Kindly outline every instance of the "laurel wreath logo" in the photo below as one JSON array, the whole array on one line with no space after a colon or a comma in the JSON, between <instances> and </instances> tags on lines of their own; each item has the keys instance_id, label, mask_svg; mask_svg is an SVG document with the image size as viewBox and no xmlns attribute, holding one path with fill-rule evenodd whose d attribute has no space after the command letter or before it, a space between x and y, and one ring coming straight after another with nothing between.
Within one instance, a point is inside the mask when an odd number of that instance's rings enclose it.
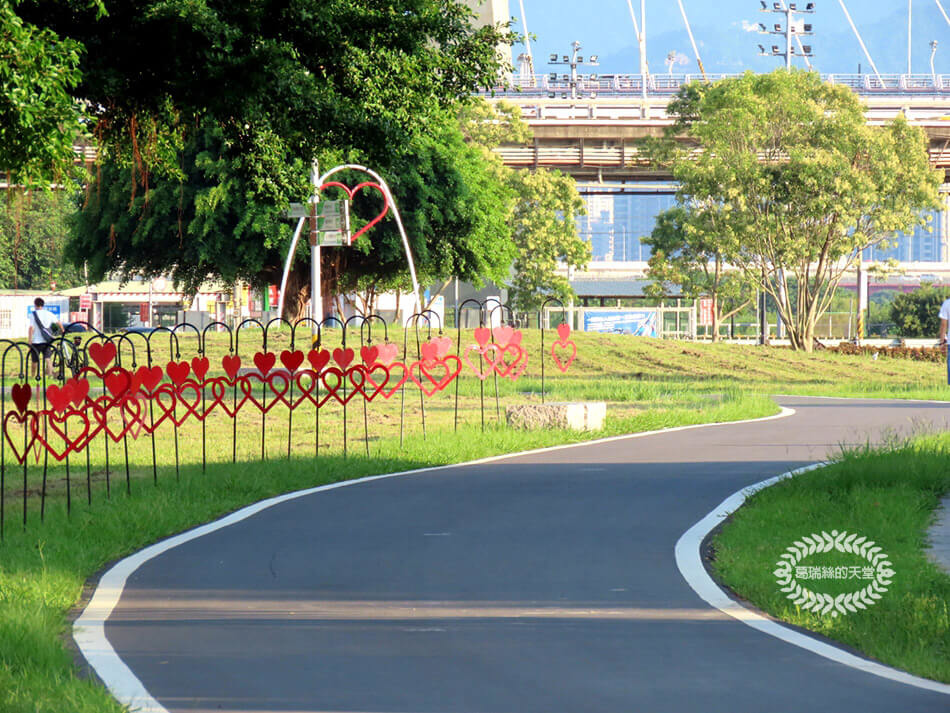
<instances>
[{"instance_id":1,"label":"laurel wreath logo","mask_svg":"<svg viewBox=\"0 0 950 713\"><path fill-rule=\"evenodd\" d=\"M895 574L892 564L880 546L862 536L844 531L833 530L830 534L824 531L820 534L813 534L793 543L780 558L773 573L786 596L803 609L822 615L829 614L833 617L863 610L876 603L888 589ZM815 592L801 585L794 577L795 566L808 555L837 551L860 556L869 562L876 573L870 584L856 591L833 596L825 593Z\"/></svg>"}]
</instances>

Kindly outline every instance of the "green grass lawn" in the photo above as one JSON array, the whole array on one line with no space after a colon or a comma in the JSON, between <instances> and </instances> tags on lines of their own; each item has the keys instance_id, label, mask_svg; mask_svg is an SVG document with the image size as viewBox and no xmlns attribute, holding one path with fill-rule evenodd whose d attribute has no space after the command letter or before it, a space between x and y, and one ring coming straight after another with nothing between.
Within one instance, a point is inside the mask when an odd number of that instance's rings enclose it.
<instances>
[{"instance_id":1,"label":"green grass lawn","mask_svg":"<svg viewBox=\"0 0 950 713\"><path fill-rule=\"evenodd\" d=\"M753 495L730 519L714 540L715 572L734 592L775 617L820 633L854 647L870 657L924 677L950 683L950 578L923 554L925 534L940 496L950 490L950 434L939 434L879 450L869 449L845 453L837 463L782 481ZM894 567L892 582L874 606L836 617L802 609L781 592L774 573L780 557L796 540L834 528L867 537L884 549ZM802 565L849 566L868 564L862 557L838 551L811 555L800 560ZM799 584L833 596L862 588L868 581L799 579Z\"/></svg>"},{"instance_id":2,"label":"green grass lawn","mask_svg":"<svg viewBox=\"0 0 950 713\"><path fill-rule=\"evenodd\" d=\"M530 356L527 374L516 382L460 378L457 432L454 389L422 402L416 392L371 404L364 414L361 404L354 400L344 416L340 407L321 409L318 445L313 408L295 411L292 423L284 412L275 409L266 417L249 410L242 411L236 426L224 418L210 417L204 426L190 421L176 433L168 428L156 432L153 470L152 439L144 435L110 447L108 463L101 443L90 450L88 482L84 456L70 459L71 516L66 517L66 470L63 464L48 468L45 522L40 523L39 495L43 469L31 464L27 474L28 511L26 529L21 524L22 469L8 475L5 540L0 546L0 710L15 713L120 710L102 688L78 678L63 641L68 637L67 613L77 602L85 580L108 563L157 540L271 495L355 477L449 463L589 438L690 424L766 416L778 411L768 393L926 397L944 397L945 372L942 364L824 353L802 355L783 349L730 345L699 345L613 335L575 334L579 357L566 375L548 368L544 387L548 400L607 400L609 417L604 433L518 432L503 426L505 405L540 400L539 333L528 331L523 342ZM155 363L194 356L195 337L182 337L179 358L157 341L153 354ZM216 372L229 344L219 335L210 335L207 353ZM247 363L260 344L242 338L240 353ZM288 333L271 335L270 349L289 348ZM324 344L333 347L340 336L327 332ZM348 438L348 458L342 452L344 423ZM261 460L261 422L266 460ZM463 333L463 345L472 341L470 333Z\"/></svg>"}]
</instances>

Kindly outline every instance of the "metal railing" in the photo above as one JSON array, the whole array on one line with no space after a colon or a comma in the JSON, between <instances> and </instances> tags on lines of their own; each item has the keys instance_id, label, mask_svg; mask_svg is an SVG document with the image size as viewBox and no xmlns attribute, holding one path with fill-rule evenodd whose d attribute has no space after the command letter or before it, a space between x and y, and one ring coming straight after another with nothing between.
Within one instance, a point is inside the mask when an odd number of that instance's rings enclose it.
<instances>
[{"instance_id":1,"label":"metal railing","mask_svg":"<svg viewBox=\"0 0 950 713\"><path fill-rule=\"evenodd\" d=\"M880 79L875 74L822 74L821 79L826 82L846 86L861 95L877 95L884 94L907 95L931 94L940 96L950 94L950 75L928 74L881 74ZM626 97L643 95L643 74L580 74L577 78L577 92L584 98L619 96ZM566 99L571 96L571 83L560 75L554 80L549 74L538 74L527 77L512 76L507 84L494 87L492 91L497 96L548 96L552 93ZM705 81L701 74L653 74L647 76L647 95L664 96L674 94L684 85L694 81ZM742 76L738 74L720 73L707 75L708 81L713 82L726 78Z\"/></svg>"}]
</instances>

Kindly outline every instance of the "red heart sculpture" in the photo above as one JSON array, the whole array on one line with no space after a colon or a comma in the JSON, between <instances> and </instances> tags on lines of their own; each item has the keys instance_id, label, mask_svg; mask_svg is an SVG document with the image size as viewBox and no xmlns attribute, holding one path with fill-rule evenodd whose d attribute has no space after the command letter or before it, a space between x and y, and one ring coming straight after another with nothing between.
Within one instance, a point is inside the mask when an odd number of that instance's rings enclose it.
<instances>
[{"instance_id":1,"label":"red heart sculpture","mask_svg":"<svg viewBox=\"0 0 950 713\"><path fill-rule=\"evenodd\" d=\"M559 337L558 341L565 344L569 337L571 332L571 326L567 323L562 323L557 326L557 332Z\"/></svg>"},{"instance_id":2,"label":"red heart sculpture","mask_svg":"<svg viewBox=\"0 0 950 713\"><path fill-rule=\"evenodd\" d=\"M121 408L125 403L120 404L120 409L111 409L115 404L109 401L107 396L103 395L89 403L86 410L87 416L91 415L97 426L94 433L104 429L106 433L114 442L119 442L127 434L135 423L122 417ZM114 427L110 418L117 418L121 423L121 427Z\"/></svg>"},{"instance_id":3,"label":"red heart sculpture","mask_svg":"<svg viewBox=\"0 0 950 713\"><path fill-rule=\"evenodd\" d=\"M166 367L166 371L170 379L176 386L180 386L187 378L190 371L190 365L185 361L177 363L171 360Z\"/></svg>"},{"instance_id":4,"label":"red heart sculpture","mask_svg":"<svg viewBox=\"0 0 950 713\"><path fill-rule=\"evenodd\" d=\"M446 336L444 337L438 337L430 340L436 347L437 358L441 360L449 353L452 347L452 341L451 337Z\"/></svg>"},{"instance_id":5,"label":"red heart sculpture","mask_svg":"<svg viewBox=\"0 0 950 713\"><path fill-rule=\"evenodd\" d=\"M68 406L72 399L73 395L71 386L68 381L61 387L55 384L48 386L46 391L47 399L51 406L54 412L62 412Z\"/></svg>"},{"instance_id":6,"label":"red heart sculpture","mask_svg":"<svg viewBox=\"0 0 950 713\"><path fill-rule=\"evenodd\" d=\"M87 379L83 378L78 378L72 377L65 384L71 389L71 401L75 407L79 407L86 399L89 393L90 385Z\"/></svg>"},{"instance_id":7,"label":"red heart sculpture","mask_svg":"<svg viewBox=\"0 0 950 713\"><path fill-rule=\"evenodd\" d=\"M121 397L131 390L132 382L132 377L129 371L121 367L116 367L107 371L103 378L106 388L113 397L112 404L118 403Z\"/></svg>"},{"instance_id":8,"label":"red heart sculpture","mask_svg":"<svg viewBox=\"0 0 950 713\"><path fill-rule=\"evenodd\" d=\"M330 351L323 349L309 351L307 357L313 368L314 372L319 373L329 362L331 358Z\"/></svg>"},{"instance_id":9,"label":"red heart sculpture","mask_svg":"<svg viewBox=\"0 0 950 713\"><path fill-rule=\"evenodd\" d=\"M514 369L522 358L524 352L519 345L509 343L505 346L494 344L490 344L485 348L484 357L490 363L497 374L503 378L510 377Z\"/></svg>"},{"instance_id":10,"label":"red heart sculpture","mask_svg":"<svg viewBox=\"0 0 950 713\"><path fill-rule=\"evenodd\" d=\"M241 366L241 358L237 355L225 355L222 359L222 365L225 372L231 380L234 380Z\"/></svg>"},{"instance_id":11,"label":"red heart sculpture","mask_svg":"<svg viewBox=\"0 0 950 713\"><path fill-rule=\"evenodd\" d=\"M4 435L13 453L16 462L20 464L24 463L27 455L35 443L37 435L36 414L31 411L10 411L5 414L2 424ZM11 431L9 423L11 420L16 421L18 424L27 425L27 436L25 447L22 454L18 449L11 435ZM18 437L18 440L22 443L23 439Z\"/></svg>"},{"instance_id":12,"label":"red heart sculpture","mask_svg":"<svg viewBox=\"0 0 950 713\"><path fill-rule=\"evenodd\" d=\"M109 364L115 359L117 352L116 345L111 342L106 342L100 343L96 342L89 345L88 350L89 357L96 363L99 368L100 372L104 371Z\"/></svg>"},{"instance_id":13,"label":"red heart sculpture","mask_svg":"<svg viewBox=\"0 0 950 713\"><path fill-rule=\"evenodd\" d=\"M319 377L322 383L328 392L327 397L322 400L321 404L325 402L331 396L337 400L341 404L345 405L359 392L355 389L346 394L342 393L346 373L334 367L329 367L320 373ZM326 381L329 376L336 380L332 385Z\"/></svg>"},{"instance_id":14,"label":"red heart sculpture","mask_svg":"<svg viewBox=\"0 0 950 713\"><path fill-rule=\"evenodd\" d=\"M376 396L380 394L387 383L389 379L389 371L387 367L381 364L377 364L371 367L360 365L355 366L347 371L348 378L356 391L360 392L367 401L371 402ZM358 382L354 377L355 373L361 375ZM372 375L379 373L375 379Z\"/></svg>"},{"instance_id":15,"label":"red heart sculpture","mask_svg":"<svg viewBox=\"0 0 950 713\"><path fill-rule=\"evenodd\" d=\"M388 365L394 362L398 356L399 352L399 346L394 343L386 343L377 346L378 353L376 361L384 365Z\"/></svg>"},{"instance_id":16,"label":"red heart sculpture","mask_svg":"<svg viewBox=\"0 0 950 713\"><path fill-rule=\"evenodd\" d=\"M45 421L45 428L36 428L36 439L57 461L61 461L70 453L78 453L86 445L90 424L88 416L85 412L73 409L60 415L48 410L39 412L36 417ZM78 419L82 424L81 430L70 435L67 423L68 419ZM53 435L58 436L59 443L54 442Z\"/></svg>"},{"instance_id":17,"label":"red heart sculpture","mask_svg":"<svg viewBox=\"0 0 950 713\"><path fill-rule=\"evenodd\" d=\"M515 329L509 326L499 326L494 328L493 332L494 334L494 342L500 347L506 347L510 342Z\"/></svg>"},{"instance_id":18,"label":"red heart sculpture","mask_svg":"<svg viewBox=\"0 0 950 713\"><path fill-rule=\"evenodd\" d=\"M462 362L456 355L450 355L445 358L429 363L422 361L414 362L410 368L409 376L427 396L431 396L435 393L444 389L461 372ZM444 374L437 379L433 372L440 367L444 370ZM414 369L418 368L421 375L425 377L425 382L416 377ZM454 365L449 366L450 362Z\"/></svg>"},{"instance_id":19,"label":"red heart sculpture","mask_svg":"<svg viewBox=\"0 0 950 713\"><path fill-rule=\"evenodd\" d=\"M286 398L292 380L290 376L281 371L275 371L262 378L256 374L249 374L243 379L238 382L241 390L249 401L255 405L262 413L267 413L280 402L290 406ZM252 379L267 385L270 392L275 398L267 403L255 397ZM280 382L282 388L278 389L275 385L275 381Z\"/></svg>"},{"instance_id":20,"label":"red heart sculpture","mask_svg":"<svg viewBox=\"0 0 950 713\"><path fill-rule=\"evenodd\" d=\"M438 350L438 346L430 341L420 344L421 361L428 363L433 363L439 360Z\"/></svg>"},{"instance_id":21,"label":"red heart sculpture","mask_svg":"<svg viewBox=\"0 0 950 713\"><path fill-rule=\"evenodd\" d=\"M345 370L352 361L355 355L354 350L350 348L337 348L333 350L333 359L340 367L340 368Z\"/></svg>"},{"instance_id":22,"label":"red heart sculpture","mask_svg":"<svg viewBox=\"0 0 950 713\"><path fill-rule=\"evenodd\" d=\"M29 403L32 393L31 386L27 383L22 384L14 384L11 389L11 396L14 403L17 408L21 413L25 411Z\"/></svg>"},{"instance_id":23,"label":"red heart sculpture","mask_svg":"<svg viewBox=\"0 0 950 713\"><path fill-rule=\"evenodd\" d=\"M356 193L366 187L374 188L383 196L384 202L384 207L382 211L355 234L351 237L351 242L355 240L383 219L387 213L389 208L389 204L385 193L379 184L371 182L364 182L359 184L352 189L341 183L333 181L323 184L317 191L322 193L325 188L332 187L338 187L344 189L351 201Z\"/></svg>"},{"instance_id":24,"label":"red heart sculpture","mask_svg":"<svg viewBox=\"0 0 950 713\"><path fill-rule=\"evenodd\" d=\"M362 346L360 349L361 359L365 365L370 366L377 362L379 354L379 346Z\"/></svg>"},{"instance_id":25,"label":"red heart sculpture","mask_svg":"<svg viewBox=\"0 0 950 713\"><path fill-rule=\"evenodd\" d=\"M576 358L577 350L576 344L569 340L563 343L559 341L552 344L550 351L552 357L558 369L564 374ZM570 355L563 359L556 353L558 348L566 350L570 347Z\"/></svg>"},{"instance_id":26,"label":"red heart sculpture","mask_svg":"<svg viewBox=\"0 0 950 713\"><path fill-rule=\"evenodd\" d=\"M474 338L479 347L484 347L491 339L491 330L486 327L479 327L474 330Z\"/></svg>"},{"instance_id":27,"label":"red heart sculpture","mask_svg":"<svg viewBox=\"0 0 950 713\"><path fill-rule=\"evenodd\" d=\"M316 372L308 370L297 371L294 375L294 382L300 391L300 395L295 399L291 405L291 410L296 409L304 400L308 400L318 408L326 401L326 396L319 404L315 396L319 382Z\"/></svg>"},{"instance_id":28,"label":"red heart sculpture","mask_svg":"<svg viewBox=\"0 0 950 713\"><path fill-rule=\"evenodd\" d=\"M303 362L305 357L301 350L291 351L285 350L281 352L280 359L283 365L291 372L293 372L297 370Z\"/></svg>"},{"instance_id":29,"label":"red heart sculpture","mask_svg":"<svg viewBox=\"0 0 950 713\"><path fill-rule=\"evenodd\" d=\"M138 438L145 426L145 414L147 410L148 398L143 394L139 393L129 398L122 404L121 411L123 422L129 424L129 433L134 440Z\"/></svg>"},{"instance_id":30,"label":"red heart sculpture","mask_svg":"<svg viewBox=\"0 0 950 713\"><path fill-rule=\"evenodd\" d=\"M473 351L480 355L480 357L484 357L486 349L484 345L472 344L465 349L463 356L465 363L479 379L484 381L491 372L491 369L495 363L486 357L486 360L489 361L490 367L488 370L481 370L472 363L469 356ZM482 359L478 359L479 364Z\"/></svg>"},{"instance_id":31,"label":"red heart sculpture","mask_svg":"<svg viewBox=\"0 0 950 713\"><path fill-rule=\"evenodd\" d=\"M199 357L195 356L191 361L191 367L192 371L195 375L196 379L199 383L203 382L206 375L210 367L210 364L208 358L203 356Z\"/></svg>"},{"instance_id":32,"label":"red heart sculpture","mask_svg":"<svg viewBox=\"0 0 950 713\"><path fill-rule=\"evenodd\" d=\"M266 376L269 371L273 368L276 362L276 355L271 352L259 352L254 355L253 360L255 365L260 372L261 376Z\"/></svg>"},{"instance_id":33,"label":"red heart sculpture","mask_svg":"<svg viewBox=\"0 0 950 713\"><path fill-rule=\"evenodd\" d=\"M140 366L135 373L135 378L147 392L152 392L162 380L163 376L163 371L161 367L157 366L147 367L149 366Z\"/></svg>"},{"instance_id":34,"label":"red heart sculpture","mask_svg":"<svg viewBox=\"0 0 950 713\"><path fill-rule=\"evenodd\" d=\"M389 378L388 382L389 388L382 391L381 394L387 400L393 396L409 379L409 370L403 362L393 362L387 365L389 373ZM398 368L402 370L402 376L397 380L393 381L393 371Z\"/></svg>"},{"instance_id":35,"label":"red heart sculpture","mask_svg":"<svg viewBox=\"0 0 950 713\"><path fill-rule=\"evenodd\" d=\"M239 390L236 386L236 383L245 384L246 379L238 379L237 382L231 381L223 377L219 377L210 381L212 396L215 404L220 404L221 408L227 413L229 417L234 418L248 398L248 394L243 385L240 390L242 395L238 398L237 394ZM235 386L231 394L230 403L228 397L228 386Z\"/></svg>"}]
</instances>

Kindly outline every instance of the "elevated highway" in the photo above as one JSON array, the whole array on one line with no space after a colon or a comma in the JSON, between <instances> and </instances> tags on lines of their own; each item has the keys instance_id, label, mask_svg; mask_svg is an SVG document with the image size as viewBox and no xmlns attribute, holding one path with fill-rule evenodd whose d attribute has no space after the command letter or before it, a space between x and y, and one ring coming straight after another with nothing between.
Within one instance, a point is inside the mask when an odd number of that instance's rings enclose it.
<instances>
[{"instance_id":1,"label":"elevated highway","mask_svg":"<svg viewBox=\"0 0 950 713\"><path fill-rule=\"evenodd\" d=\"M558 168L583 181L637 181L669 178L648 165L638 153L635 142L645 137L660 136L673 121L667 113L668 103L682 85L702 78L696 75L655 75L648 77L646 93L641 75L579 75L574 97L567 81L550 79L547 74L527 78L516 78L511 86L498 89L487 99L515 103L534 132L533 145L505 145L496 150L507 165L518 168L541 167ZM825 80L848 87L860 95L867 105L866 115L869 125L883 125L902 113L910 123L925 129L930 139L930 159L935 166L950 172L950 75L882 75L880 82L874 75L824 75ZM709 75L713 81L727 75Z\"/></svg>"}]
</instances>

